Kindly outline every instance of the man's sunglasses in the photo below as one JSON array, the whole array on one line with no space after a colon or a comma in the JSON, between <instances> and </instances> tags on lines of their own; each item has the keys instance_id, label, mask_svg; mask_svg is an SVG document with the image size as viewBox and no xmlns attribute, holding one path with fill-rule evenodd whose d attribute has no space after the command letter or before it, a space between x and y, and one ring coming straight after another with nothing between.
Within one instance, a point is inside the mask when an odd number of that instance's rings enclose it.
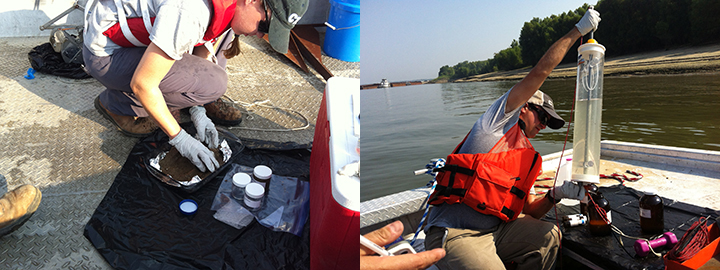
<instances>
[{"instance_id":1,"label":"man's sunglasses","mask_svg":"<svg viewBox=\"0 0 720 270\"><path fill-rule=\"evenodd\" d=\"M541 108L534 105L530 105L530 107L538 113L538 117L540 121L541 124L547 126L548 120L549 120L549 116L545 111L545 110Z\"/></svg>"},{"instance_id":2,"label":"man's sunglasses","mask_svg":"<svg viewBox=\"0 0 720 270\"><path fill-rule=\"evenodd\" d=\"M263 1L263 5L265 14L265 19L261 20L258 25L258 32L264 33L267 34L269 33L270 21L270 14L268 13L268 9L269 10L267 6L266 1Z\"/></svg>"}]
</instances>

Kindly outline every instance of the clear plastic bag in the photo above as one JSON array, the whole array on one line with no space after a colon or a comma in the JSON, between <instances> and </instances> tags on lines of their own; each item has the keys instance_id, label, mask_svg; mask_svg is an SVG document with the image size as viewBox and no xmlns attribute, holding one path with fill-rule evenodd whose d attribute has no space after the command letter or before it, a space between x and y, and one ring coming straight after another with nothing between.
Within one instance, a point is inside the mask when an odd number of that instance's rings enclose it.
<instances>
[{"instance_id":1,"label":"clear plastic bag","mask_svg":"<svg viewBox=\"0 0 720 270\"><path fill-rule=\"evenodd\" d=\"M292 177L273 175L268 193L263 199L263 204L258 210L251 212L239 201L232 198L232 178L235 173L242 172L252 174L252 168L236 164L232 164L228 170L215 196L211 209L217 211L215 218L220 221L239 229L249 224L247 213L253 214L260 224L275 231L288 232L300 236L308 217L309 209L309 183Z\"/></svg>"},{"instance_id":2,"label":"clear plastic bag","mask_svg":"<svg viewBox=\"0 0 720 270\"><path fill-rule=\"evenodd\" d=\"M265 201L263 206L256 214L256 219L264 226L277 231L289 232L299 236L302 234L303 227L307 220L309 211L309 182L305 181L300 181L296 178L290 177L285 177L273 175L268 196Z\"/></svg>"}]
</instances>

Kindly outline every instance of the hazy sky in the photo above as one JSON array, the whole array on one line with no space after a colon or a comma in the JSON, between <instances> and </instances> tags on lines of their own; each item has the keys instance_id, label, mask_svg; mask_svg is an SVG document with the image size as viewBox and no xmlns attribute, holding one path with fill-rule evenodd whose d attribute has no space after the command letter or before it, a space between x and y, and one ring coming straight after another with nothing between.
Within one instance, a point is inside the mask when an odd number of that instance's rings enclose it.
<instances>
[{"instance_id":1,"label":"hazy sky","mask_svg":"<svg viewBox=\"0 0 720 270\"><path fill-rule=\"evenodd\" d=\"M392 82L410 80L435 78L441 66L446 65L452 66L463 61L477 61L492 58L494 54L509 47L513 39L519 40L520 32L524 23L536 17L543 18L574 10L586 3L593 5L598 1L570 0L545 0L541 1L523 0L488 1L482 0L361 0L361 84L379 83L384 77Z\"/></svg>"}]
</instances>

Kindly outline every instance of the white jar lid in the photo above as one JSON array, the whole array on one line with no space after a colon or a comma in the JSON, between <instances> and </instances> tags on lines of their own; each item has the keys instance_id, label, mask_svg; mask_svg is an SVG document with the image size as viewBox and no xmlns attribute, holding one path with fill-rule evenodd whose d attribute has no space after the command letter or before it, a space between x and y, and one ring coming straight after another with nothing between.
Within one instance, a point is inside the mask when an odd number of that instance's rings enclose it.
<instances>
[{"instance_id":1,"label":"white jar lid","mask_svg":"<svg viewBox=\"0 0 720 270\"><path fill-rule=\"evenodd\" d=\"M186 215L191 215L195 213L197 211L198 207L197 203L194 200L188 199L181 201L179 205L179 208L182 213Z\"/></svg>"},{"instance_id":2,"label":"white jar lid","mask_svg":"<svg viewBox=\"0 0 720 270\"><path fill-rule=\"evenodd\" d=\"M258 199L263 197L264 193L264 187L261 185L257 183L251 183L246 186L245 191L245 195L253 199Z\"/></svg>"},{"instance_id":3,"label":"white jar lid","mask_svg":"<svg viewBox=\"0 0 720 270\"><path fill-rule=\"evenodd\" d=\"M272 175L272 170L267 166L263 165L259 165L255 167L253 171L255 177L261 179L269 179Z\"/></svg>"},{"instance_id":4,"label":"white jar lid","mask_svg":"<svg viewBox=\"0 0 720 270\"><path fill-rule=\"evenodd\" d=\"M242 173L238 173L234 174L233 178L233 182L234 186L242 188L244 188L251 182L251 178L248 174L244 173L240 172Z\"/></svg>"}]
</instances>

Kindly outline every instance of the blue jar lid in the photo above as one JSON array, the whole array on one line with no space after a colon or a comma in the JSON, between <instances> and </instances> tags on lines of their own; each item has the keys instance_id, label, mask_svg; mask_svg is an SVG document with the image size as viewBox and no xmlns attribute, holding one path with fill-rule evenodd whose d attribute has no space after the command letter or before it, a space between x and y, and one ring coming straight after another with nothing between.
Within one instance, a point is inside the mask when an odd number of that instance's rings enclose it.
<instances>
[{"instance_id":1,"label":"blue jar lid","mask_svg":"<svg viewBox=\"0 0 720 270\"><path fill-rule=\"evenodd\" d=\"M179 207L180 211L184 214L187 215L191 215L195 214L198 208L198 205L194 200L190 199L185 199L180 202Z\"/></svg>"}]
</instances>

